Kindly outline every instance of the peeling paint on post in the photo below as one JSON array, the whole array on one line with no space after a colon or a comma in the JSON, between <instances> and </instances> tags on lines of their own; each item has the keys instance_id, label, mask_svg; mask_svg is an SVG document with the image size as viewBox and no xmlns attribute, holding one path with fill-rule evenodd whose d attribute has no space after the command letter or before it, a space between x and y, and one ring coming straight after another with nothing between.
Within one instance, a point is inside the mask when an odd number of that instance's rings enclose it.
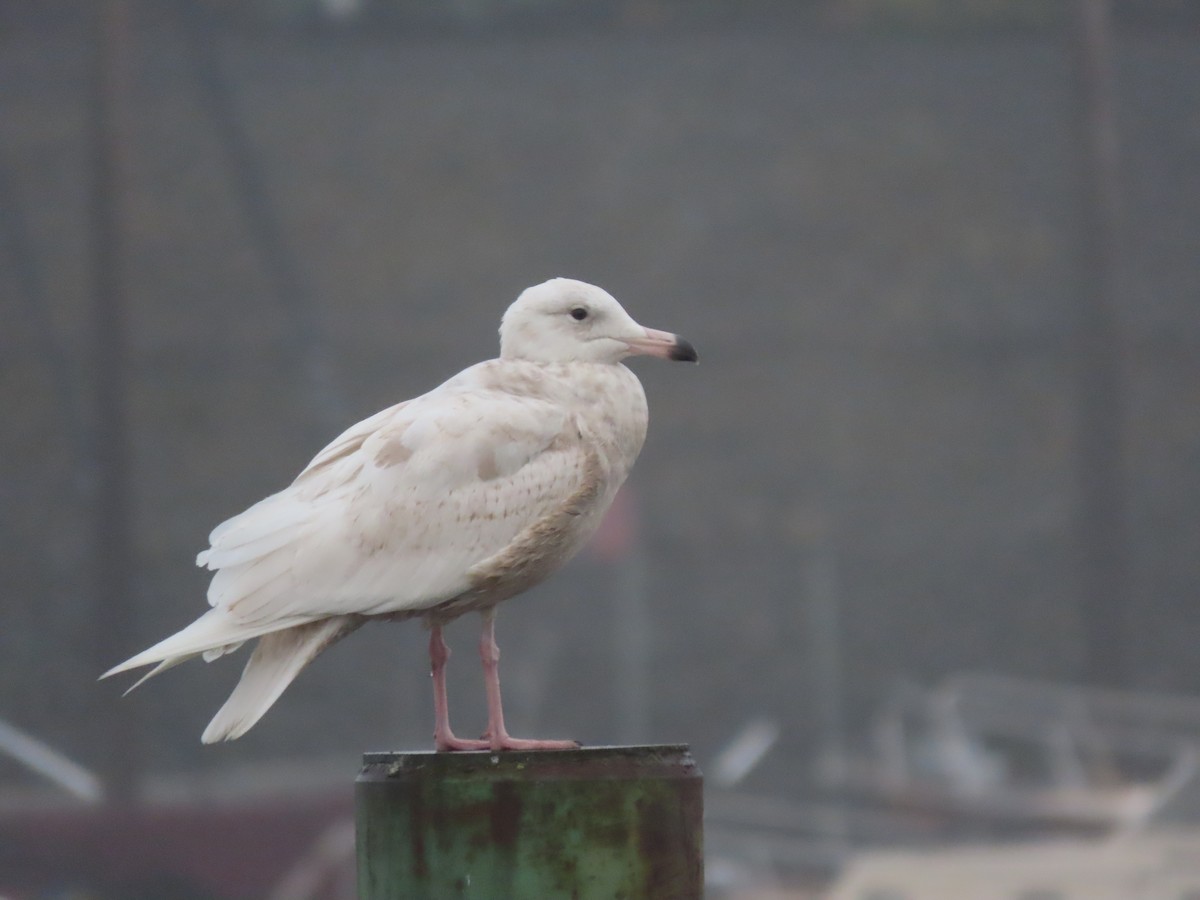
<instances>
[{"instance_id":1,"label":"peeling paint on post","mask_svg":"<svg viewBox=\"0 0 1200 900\"><path fill-rule=\"evenodd\" d=\"M592 748L561 752L446 753L367 753L356 786L358 893L360 900L525 900L699 900L703 894L702 819L702 776L685 745Z\"/></svg>"}]
</instances>

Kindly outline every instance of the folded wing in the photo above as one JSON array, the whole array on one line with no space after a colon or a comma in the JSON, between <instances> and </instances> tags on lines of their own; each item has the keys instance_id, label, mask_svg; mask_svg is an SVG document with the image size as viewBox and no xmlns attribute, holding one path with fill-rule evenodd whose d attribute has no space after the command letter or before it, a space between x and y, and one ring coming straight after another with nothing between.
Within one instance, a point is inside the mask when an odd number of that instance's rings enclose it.
<instances>
[{"instance_id":1,"label":"folded wing","mask_svg":"<svg viewBox=\"0 0 1200 900\"><path fill-rule=\"evenodd\" d=\"M435 391L382 412L349 429L318 454L291 485L217 527L197 562L215 571L207 596L213 609L194 624L111 671L206 653L211 657L243 640L335 616L420 612L458 595L469 588L472 567L504 551L524 530L553 512L589 477L588 453L573 422L560 406L535 398L491 390L455 388L452 382Z\"/></svg>"}]
</instances>

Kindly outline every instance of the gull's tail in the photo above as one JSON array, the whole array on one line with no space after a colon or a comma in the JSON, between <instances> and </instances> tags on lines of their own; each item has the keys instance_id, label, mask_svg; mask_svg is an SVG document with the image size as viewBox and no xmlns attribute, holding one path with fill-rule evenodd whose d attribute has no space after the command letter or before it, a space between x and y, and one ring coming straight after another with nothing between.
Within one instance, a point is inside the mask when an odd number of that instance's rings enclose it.
<instances>
[{"instance_id":1,"label":"gull's tail","mask_svg":"<svg viewBox=\"0 0 1200 900\"><path fill-rule=\"evenodd\" d=\"M201 739L205 743L235 739L251 728L273 704L298 673L327 646L359 627L363 620L355 616L340 616L289 628L261 636L234 691L204 731Z\"/></svg>"},{"instance_id":2,"label":"gull's tail","mask_svg":"<svg viewBox=\"0 0 1200 900\"><path fill-rule=\"evenodd\" d=\"M303 619L298 622L280 622L251 624L241 623L221 608L214 608L186 627L104 673L102 679L128 670L155 663L161 664L142 680L195 656L203 654L210 661L226 652L232 652L244 641L296 624L303 624Z\"/></svg>"},{"instance_id":3,"label":"gull's tail","mask_svg":"<svg viewBox=\"0 0 1200 900\"><path fill-rule=\"evenodd\" d=\"M235 650L245 641L260 638L233 693L204 732L202 740L207 743L239 737L257 722L299 672L328 645L357 628L364 621L358 616L338 616L313 622L256 624L241 623L220 608L215 608L182 630L106 672L102 678L145 665L158 664L132 686L130 691L149 678L201 654L207 662Z\"/></svg>"}]
</instances>

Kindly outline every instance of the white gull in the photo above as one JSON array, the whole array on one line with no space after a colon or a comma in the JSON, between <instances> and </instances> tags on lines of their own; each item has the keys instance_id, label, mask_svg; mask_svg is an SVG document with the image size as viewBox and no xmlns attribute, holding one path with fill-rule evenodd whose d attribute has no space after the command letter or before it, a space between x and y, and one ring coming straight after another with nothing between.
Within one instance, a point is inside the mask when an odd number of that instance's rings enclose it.
<instances>
[{"instance_id":1,"label":"white gull","mask_svg":"<svg viewBox=\"0 0 1200 900\"><path fill-rule=\"evenodd\" d=\"M437 750L567 749L574 741L519 740L508 735L503 718L494 627L496 605L542 581L575 553L592 534L642 448L648 417L643 386L621 360L635 353L695 362L693 346L675 335L642 327L605 290L579 281L557 278L525 290L501 319L499 357L468 368L428 393L389 408L349 428L316 456L291 485L216 527L196 563L215 571L207 594L211 609L192 624L103 675L158 663L141 681L197 655L209 661L258 639L237 687L201 736L205 743L238 738L257 722L305 665L331 644L371 619L422 618L430 630L430 646ZM449 653L442 634L443 624L471 610L483 614L480 648L488 700L488 727L482 740L459 739L450 729L444 672Z\"/></svg>"}]
</instances>

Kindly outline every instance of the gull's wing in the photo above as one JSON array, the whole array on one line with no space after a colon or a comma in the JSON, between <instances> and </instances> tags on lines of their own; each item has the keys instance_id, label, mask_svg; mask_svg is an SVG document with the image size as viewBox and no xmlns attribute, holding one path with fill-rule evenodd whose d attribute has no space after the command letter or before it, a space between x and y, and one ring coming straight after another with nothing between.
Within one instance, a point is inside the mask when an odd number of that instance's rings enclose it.
<instances>
[{"instance_id":1,"label":"gull's wing","mask_svg":"<svg viewBox=\"0 0 1200 900\"><path fill-rule=\"evenodd\" d=\"M507 550L524 530L543 520L598 475L569 412L548 400L451 384L383 412L348 430L319 454L290 487L266 499L215 529L198 561L216 571L208 593L209 603L251 631L273 623L290 624L336 615L426 610L471 588L473 567Z\"/></svg>"},{"instance_id":2,"label":"gull's wing","mask_svg":"<svg viewBox=\"0 0 1200 900\"><path fill-rule=\"evenodd\" d=\"M584 443L572 412L553 402L521 391L508 392L494 367L477 379L474 366L432 392L390 408L350 428L319 453L291 485L218 526L196 562L216 571L207 594L212 609L192 624L109 671L105 676L152 663L162 663L151 675L197 654L212 659L255 637L334 617L420 612L465 593L487 592L508 572L543 574L575 547L571 535L604 487L594 452Z\"/></svg>"}]
</instances>

